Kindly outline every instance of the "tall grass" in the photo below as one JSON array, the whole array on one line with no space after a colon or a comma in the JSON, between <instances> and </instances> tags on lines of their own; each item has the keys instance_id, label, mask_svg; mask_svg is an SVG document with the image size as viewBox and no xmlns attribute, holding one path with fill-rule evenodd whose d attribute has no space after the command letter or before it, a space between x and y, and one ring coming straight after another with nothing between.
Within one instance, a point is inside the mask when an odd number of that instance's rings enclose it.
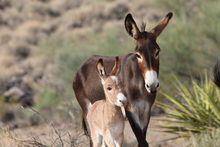
<instances>
[{"instance_id":1,"label":"tall grass","mask_svg":"<svg viewBox=\"0 0 220 147\"><path fill-rule=\"evenodd\" d=\"M184 84L177 79L176 86L177 92L178 90L178 95L172 94L162 93L171 104L159 103L157 104L167 112L166 119L164 119L165 125L161 125L160 127L165 128L165 132L175 133L183 137L188 137L192 134L197 133L202 133L206 131L211 130L214 128L220 128L220 91L212 81L206 77L199 82L192 80L190 86Z\"/></svg>"}]
</instances>

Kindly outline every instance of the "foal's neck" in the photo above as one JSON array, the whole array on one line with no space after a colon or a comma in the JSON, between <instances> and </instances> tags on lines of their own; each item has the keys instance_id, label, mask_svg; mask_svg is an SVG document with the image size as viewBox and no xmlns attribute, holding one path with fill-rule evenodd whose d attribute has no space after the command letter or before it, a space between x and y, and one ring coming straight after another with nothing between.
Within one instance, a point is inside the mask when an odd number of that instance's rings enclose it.
<instances>
[{"instance_id":1,"label":"foal's neck","mask_svg":"<svg viewBox=\"0 0 220 147\"><path fill-rule=\"evenodd\" d=\"M118 106L114 104L106 97L106 102L105 100L106 104L106 105L108 109L108 110L114 113L117 113L118 115L118 112L121 112L121 108Z\"/></svg>"}]
</instances>

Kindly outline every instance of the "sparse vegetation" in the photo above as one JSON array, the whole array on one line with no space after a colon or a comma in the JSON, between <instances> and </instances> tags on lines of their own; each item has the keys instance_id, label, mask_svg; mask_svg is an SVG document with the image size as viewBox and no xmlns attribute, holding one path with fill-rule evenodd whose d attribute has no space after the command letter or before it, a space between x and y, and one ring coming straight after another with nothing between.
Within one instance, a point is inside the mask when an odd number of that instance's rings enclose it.
<instances>
[{"instance_id":1,"label":"sparse vegetation","mask_svg":"<svg viewBox=\"0 0 220 147\"><path fill-rule=\"evenodd\" d=\"M158 103L159 106L163 108L167 111L166 119L161 120L165 122L165 124L159 127L165 128L164 132L168 132L177 134L181 137L189 137L193 134L200 134L220 127L220 91L207 76L199 82L199 83L193 79L190 86L183 84L180 80L176 80L176 84L178 95L170 94L165 93L163 94L166 98L172 104Z\"/></svg>"},{"instance_id":2,"label":"sparse vegetation","mask_svg":"<svg viewBox=\"0 0 220 147\"><path fill-rule=\"evenodd\" d=\"M60 80L61 90L62 88L61 94L55 95L59 100L61 95L64 98L68 98L70 101L73 97L73 92L71 84L72 84L74 73L79 67L82 62L87 58L92 55L96 54L116 56L117 55L121 55L126 52L132 51L132 42L129 43L129 39L123 38L125 31L113 28L109 28L102 32L96 32L93 30L89 29L85 32L72 35L73 34L69 34L65 37L52 37L48 42L42 42L41 46L46 51L46 55L53 53L51 60L55 65L54 69L55 75L62 79ZM48 86L46 84L44 88ZM64 85L66 85L64 89ZM44 99L44 97L41 98ZM52 98L55 99L57 98ZM48 101L51 102L53 101Z\"/></svg>"},{"instance_id":3,"label":"sparse vegetation","mask_svg":"<svg viewBox=\"0 0 220 147\"><path fill-rule=\"evenodd\" d=\"M190 144L194 147L216 147L220 145L220 131L219 129L216 129L212 130L210 133L210 131L200 135L193 135L190 140L191 140L192 143Z\"/></svg>"},{"instance_id":4,"label":"sparse vegetation","mask_svg":"<svg viewBox=\"0 0 220 147\"><path fill-rule=\"evenodd\" d=\"M162 37L158 39L158 43L159 43L162 49L161 56L161 72L162 80L166 80L168 76L166 73L172 72L179 77L184 78L194 77L195 78L199 77L201 70L205 69L209 69L215 63L217 58L220 53L220 43L214 40L219 34L219 21L218 17L220 10L216 8L220 3L219 1L215 0L208 2L204 0L200 1L200 0L179 0L175 1L157 1L157 5L163 9L169 11L174 11L174 17L171 23ZM172 64L176 62L178 64Z\"/></svg>"},{"instance_id":5,"label":"sparse vegetation","mask_svg":"<svg viewBox=\"0 0 220 147\"><path fill-rule=\"evenodd\" d=\"M199 137L194 134L192 140L194 147L219 144L214 136L219 136L219 131L206 132L215 128L219 128L219 101L220 93L211 82L211 79L205 79L201 80L199 76L204 69L210 70L216 61L220 54L220 21L219 17L220 11L220 0L174 0L176 1L164 0L148 1L142 0L138 1L130 0L121 1L117 0L96 0L92 1L70 0L47 0L35 1L23 0L18 3L17 0L4 0L0 5L1 12L0 16L1 20L0 27L0 68L2 72L0 76L0 115L6 112L10 105L4 103L4 93L13 88L19 88L28 98L31 88L31 98L33 98L35 103L34 108L48 117L54 117L61 120L67 118L79 124L80 109L74 97L71 85L75 71L86 58L94 54L98 54L112 56L125 54L133 51L134 45L133 39L126 34L123 24L123 20L126 13L132 12L136 20L146 19L147 26L147 30L153 27L163 15L170 11L174 12L174 16L166 29L157 40L161 48L160 59L160 77L161 91L165 92L169 103L163 99L163 95L159 94L157 98L162 105L172 113L168 131L174 133L184 136L190 136L195 133L206 133ZM26 109L22 110L22 118L33 116ZM173 73L178 79L177 85L173 84L169 84L172 77ZM189 79L193 79L191 83ZM174 127L171 125L175 123Z\"/></svg>"}]
</instances>

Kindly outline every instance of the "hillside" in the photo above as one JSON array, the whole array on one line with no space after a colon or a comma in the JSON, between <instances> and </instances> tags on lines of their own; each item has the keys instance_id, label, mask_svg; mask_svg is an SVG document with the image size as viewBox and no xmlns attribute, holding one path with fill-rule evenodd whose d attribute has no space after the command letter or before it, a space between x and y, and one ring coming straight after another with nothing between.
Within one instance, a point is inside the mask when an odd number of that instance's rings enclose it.
<instances>
[{"instance_id":1,"label":"hillside","mask_svg":"<svg viewBox=\"0 0 220 147\"><path fill-rule=\"evenodd\" d=\"M161 91L170 91L174 93L173 89L174 85L166 83L172 82L174 74L186 83L193 77L199 81L201 73L206 70L210 71L220 54L220 43L219 39L220 35L219 16L220 12L219 5L219 1L215 0L208 2L204 0L180 0L176 2L153 0L62 0L2 0L0 3L0 72L0 116L1 120L0 127L19 128L24 124L30 127L36 119L36 125L43 123L45 126L45 121L29 108L24 109L20 106L31 106L46 118L58 123L58 128L64 118L79 125L80 110L75 98L71 87L74 74L84 60L93 54L97 54L113 56L133 52L134 45L134 41L126 32L124 26L124 19L127 13L132 13L139 26L142 21L146 22L148 31L158 23L158 22L167 12L171 11L175 14L167 28L158 39L157 41L161 49L160 57L161 61L160 71ZM163 112L163 110L156 108L153 114ZM159 94L158 99L163 101L163 97Z\"/></svg>"}]
</instances>

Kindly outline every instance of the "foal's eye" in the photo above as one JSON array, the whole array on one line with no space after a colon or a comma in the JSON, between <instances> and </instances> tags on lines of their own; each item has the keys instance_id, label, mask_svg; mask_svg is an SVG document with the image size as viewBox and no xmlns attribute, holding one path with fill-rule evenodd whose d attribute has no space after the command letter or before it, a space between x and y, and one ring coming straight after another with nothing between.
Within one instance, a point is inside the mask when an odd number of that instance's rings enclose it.
<instances>
[{"instance_id":1,"label":"foal's eye","mask_svg":"<svg viewBox=\"0 0 220 147\"><path fill-rule=\"evenodd\" d=\"M113 89L110 87L108 87L107 90L110 91Z\"/></svg>"},{"instance_id":2,"label":"foal's eye","mask_svg":"<svg viewBox=\"0 0 220 147\"><path fill-rule=\"evenodd\" d=\"M141 59L141 56L138 54L136 54L136 57L139 59Z\"/></svg>"}]
</instances>

